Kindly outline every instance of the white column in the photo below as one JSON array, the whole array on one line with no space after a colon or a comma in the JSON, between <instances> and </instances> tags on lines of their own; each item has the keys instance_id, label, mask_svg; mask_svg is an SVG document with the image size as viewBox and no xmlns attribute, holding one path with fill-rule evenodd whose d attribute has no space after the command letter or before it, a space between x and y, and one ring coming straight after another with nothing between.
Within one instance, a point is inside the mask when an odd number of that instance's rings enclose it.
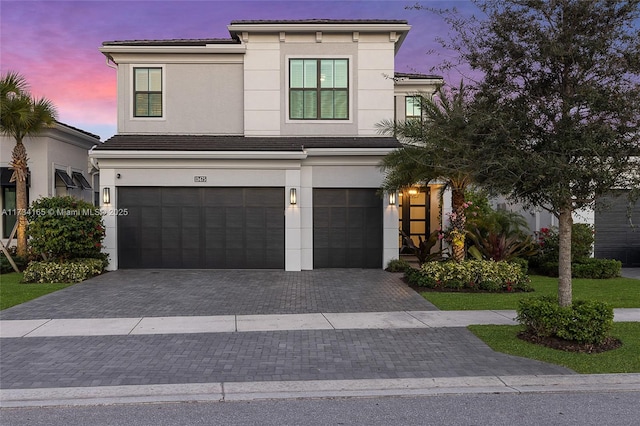
<instances>
[{"instance_id":1,"label":"white column","mask_svg":"<svg viewBox=\"0 0 640 426\"><path fill-rule=\"evenodd\" d=\"M300 183L300 170L286 170L285 173L285 271L301 271L301 211L300 204L303 198ZM296 196L296 204L291 204L291 190L295 188Z\"/></svg>"},{"instance_id":2,"label":"white column","mask_svg":"<svg viewBox=\"0 0 640 426\"><path fill-rule=\"evenodd\" d=\"M100 204L102 212L106 214L102 217L105 228L105 237L102 244L102 251L109 255L109 263L106 270L114 270L118 269L117 245L117 230L116 226L117 220L117 189L115 183L115 169L100 169ZM104 204L103 196L105 188L109 188L110 200L110 204Z\"/></svg>"},{"instance_id":3,"label":"white column","mask_svg":"<svg viewBox=\"0 0 640 426\"><path fill-rule=\"evenodd\" d=\"M398 198L397 194L393 205L389 205L389 194L385 193L383 200L383 207L384 211L383 218L383 257L382 268L385 268L390 260L399 258L399 249L398 245L399 237L399 219Z\"/></svg>"}]
</instances>

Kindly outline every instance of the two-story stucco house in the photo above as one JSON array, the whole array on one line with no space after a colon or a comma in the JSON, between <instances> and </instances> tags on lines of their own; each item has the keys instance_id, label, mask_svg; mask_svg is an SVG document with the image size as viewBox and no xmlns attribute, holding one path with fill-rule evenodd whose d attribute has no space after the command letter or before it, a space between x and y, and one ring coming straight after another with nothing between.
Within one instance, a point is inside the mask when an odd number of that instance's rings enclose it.
<instances>
[{"instance_id":1,"label":"two-story stucco house","mask_svg":"<svg viewBox=\"0 0 640 426\"><path fill-rule=\"evenodd\" d=\"M97 200L97 196L99 184L97 170L90 166L87 152L101 140L98 136L57 121L53 126L45 129L37 135L27 137L23 140L28 156L29 175L27 193L29 203L41 197L45 197L69 195L93 203ZM10 181L14 171L9 167L15 142L10 136L0 136L0 202L3 212L1 219L1 238L5 244L14 227L16 220L15 210L16 206L16 183Z\"/></svg>"},{"instance_id":2,"label":"two-story stucco house","mask_svg":"<svg viewBox=\"0 0 640 426\"><path fill-rule=\"evenodd\" d=\"M394 57L411 27L404 20L301 20L293 21L234 21L229 25L230 39L109 41L99 49L117 71L118 134L92 150L90 156L99 169L107 235L104 245L110 256L110 268L270 268L292 271L339 267L358 268L383 268L390 259L398 257L398 230L403 218L400 199L377 193L383 177L378 167L379 159L399 145L396 139L379 135L376 124L385 120L421 114L412 99L418 93L431 94L443 80L436 76L394 73ZM437 196L424 191L403 199L406 228L422 234L438 224Z\"/></svg>"}]
</instances>

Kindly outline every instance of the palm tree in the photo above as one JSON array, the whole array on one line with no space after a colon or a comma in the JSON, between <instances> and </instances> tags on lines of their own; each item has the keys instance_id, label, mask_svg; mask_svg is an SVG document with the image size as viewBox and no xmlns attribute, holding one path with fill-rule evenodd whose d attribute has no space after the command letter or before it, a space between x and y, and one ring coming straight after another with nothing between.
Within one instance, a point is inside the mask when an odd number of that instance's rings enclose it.
<instances>
[{"instance_id":1,"label":"palm tree","mask_svg":"<svg viewBox=\"0 0 640 426\"><path fill-rule=\"evenodd\" d=\"M458 89L448 93L439 87L434 97L421 96L423 119L409 119L405 121L384 121L378 125L380 133L397 136L403 147L390 152L380 163L380 167L386 174L382 187L385 191L393 191L415 184L427 184L433 181L445 182L445 188L452 190L452 204L453 214L457 219L453 230L452 253L454 260L461 261L465 258L464 241L464 220L465 190L474 182L480 162L481 150L476 142L477 129L474 120L472 104L468 99L467 90L462 81Z\"/></svg>"},{"instance_id":2,"label":"palm tree","mask_svg":"<svg viewBox=\"0 0 640 426\"><path fill-rule=\"evenodd\" d=\"M9 165L13 170L11 181L16 183L16 209L18 226L17 231L17 255L23 257L27 255L27 220L25 215L28 205L26 184L28 169L28 159L23 140L26 136L34 136L55 122L56 112L54 105L45 98L36 99L31 96L26 78L15 72L9 71L0 79L0 132L15 139L16 144L12 152L12 158Z\"/></svg>"}]
</instances>

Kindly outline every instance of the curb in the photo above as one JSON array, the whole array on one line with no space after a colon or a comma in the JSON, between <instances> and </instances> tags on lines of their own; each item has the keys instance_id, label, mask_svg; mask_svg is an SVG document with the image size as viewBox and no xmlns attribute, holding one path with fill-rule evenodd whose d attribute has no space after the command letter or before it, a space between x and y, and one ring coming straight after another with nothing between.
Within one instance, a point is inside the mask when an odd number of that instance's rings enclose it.
<instances>
[{"instance_id":1,"label":"curb","mask_svg":"<svg viewBox=\"0 0 640 426\"><path fill-rule=\"evenodd\" d=\"M107 405L119 404L197 402L222 402L284 399L422 396L461 394L522 394L527 393L640 391L640 374L604 374L596 375L503 376L453 377L437 378L303 381L251 382L235 382L195 384L85 387L63 388L15 389L0 389L0 408Z\"/></svg>"}]
</instances>

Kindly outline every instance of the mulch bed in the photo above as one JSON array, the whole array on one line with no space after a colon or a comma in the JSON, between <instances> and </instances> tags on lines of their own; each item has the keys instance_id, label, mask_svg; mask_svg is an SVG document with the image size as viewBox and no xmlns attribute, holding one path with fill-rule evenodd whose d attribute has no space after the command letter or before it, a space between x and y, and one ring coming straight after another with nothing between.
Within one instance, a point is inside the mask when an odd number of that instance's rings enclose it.
<instances>
[{"instance_id":1,"label":"mulch bed","mask_svg":"<svg viewBox=\"0 0 640 426\"><path fill-rule=\"evenodd\" d=\"M573 341L569 341L555 337L540 337L525 331L518 334L517 337L528 342L563 351L578 353L600 353L616 349L622 346L622 341L613 337L607 337L602 344L598 345L579 343Z\"/></svg>"}]
</instances>

